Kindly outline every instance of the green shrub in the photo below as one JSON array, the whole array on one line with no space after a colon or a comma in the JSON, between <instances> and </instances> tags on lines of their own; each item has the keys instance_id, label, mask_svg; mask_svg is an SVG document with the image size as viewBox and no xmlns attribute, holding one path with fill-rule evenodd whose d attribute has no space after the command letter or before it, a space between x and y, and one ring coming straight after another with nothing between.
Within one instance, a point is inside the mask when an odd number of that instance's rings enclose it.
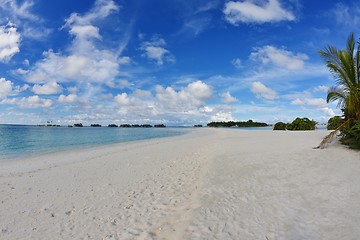
<instances>
[{"instance_id":1,"label":"green shrub","mask_svg":"<svg viewBox=\"0 0 360 240\"><path fill-rule=\"evenodd\" d=\"M287 126L287 130L297 131L302 130L315 130L316 124L316 122L307 118L296 118L292 123Z\"/></svg>"},{"instance_id":2,"label":"green shrub","mask_svg":"<svg viewBox=\"0 0 360 240\"><path fill-rule=\"evenodd\" d=\"M344 121L340 116L335 116L333 117L328 120L327 127L328 130L334 130L338 128Z\"/></svg>"},{"instance_id":3,"label":"green shrub","mask_svg":"<svg viewBox=\"0 0 360 240\"><path fill-rule=\"evenodd\" d=\"M349 145L350 148L356 149L360 149L360 121L356 121L352 123L351 123L349 127L343 129L342 134L343 136L341 140L344 144Z\"/></svg>"},{"instance_id":4,"label":"green shrub","mask_svg":"<svg viewBox=\"0 0 360 240\"><path fill-rule=\"evenodd\" d=\"M267 123L257 122L252 121L254 120L249 120L246 122L241 122L243 121L236 122L232 121L226 122L211 122L206 125L209 127L267 127L268 125Z\"/></svg>"},{"instance_id":5,"label":"green shrub","mask_svg":"<svg viewBox=\"0 0 360 240\"><path fill-rule=\"evenodd\" d=\"M277 122L274 126L273 130L286 130L287 124L282 122Z\"/></svg>"}]
</instances>

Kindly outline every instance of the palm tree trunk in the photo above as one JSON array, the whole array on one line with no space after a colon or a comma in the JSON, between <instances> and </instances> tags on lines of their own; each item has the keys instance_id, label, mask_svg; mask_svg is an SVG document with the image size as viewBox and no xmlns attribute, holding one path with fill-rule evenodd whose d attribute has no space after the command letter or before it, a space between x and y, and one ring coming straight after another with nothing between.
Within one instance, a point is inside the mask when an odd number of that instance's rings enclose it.
<instances>
[{"instance_id":1,"label":"palm tree trunk","mask_svg":"<svg viewBox=\"0 0 360 240\"><path fill-rule=\"evenodd\" d=\"M350 122L353 119L349 119L347 120L336 129L329 134L325 137L324 138L320 144L316 147L313 148L316 149L324 149L327 142L331 140L340 129Z\"/></svg>"}]
</instances>

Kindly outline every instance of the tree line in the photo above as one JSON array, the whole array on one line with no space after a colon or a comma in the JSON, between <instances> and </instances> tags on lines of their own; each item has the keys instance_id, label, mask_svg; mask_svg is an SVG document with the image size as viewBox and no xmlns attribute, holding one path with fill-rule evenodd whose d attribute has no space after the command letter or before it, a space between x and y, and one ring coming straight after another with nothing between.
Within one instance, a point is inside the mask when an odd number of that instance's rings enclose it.
<instances>
[{"instance_id":1,"label":"tree line","mask_svg":"<svg viewBox=\"0 0 360 240\"><path fill-rule=\"evenodd\" d=\"M209 127L265 127L270 126L266 123L258 122L254 122L253 120L250 120L246 121L242 121L234 122L236 121L220 122L211 122L206 125Z\"/></svg>"}]
</instances>

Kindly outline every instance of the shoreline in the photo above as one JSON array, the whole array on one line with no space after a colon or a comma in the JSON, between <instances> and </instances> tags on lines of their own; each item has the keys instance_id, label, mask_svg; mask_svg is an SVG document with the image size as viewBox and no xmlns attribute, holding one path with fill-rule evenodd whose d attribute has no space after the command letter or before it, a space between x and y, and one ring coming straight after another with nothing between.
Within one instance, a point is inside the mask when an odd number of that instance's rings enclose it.
<instances>
[{"instance_id":1,"label":"shoreline","mask_svg":"<svg viewBox=\"0 0 360 240\"><path fill-rule=\"evenodd\" d=\"M347 239L358 238L360 234L357 224L360 220L360 208L357 203L360 199L360 173L359 152L349 150L335 141L325 149L313 149L327 133L327 131L296 132L286 131L234 131L230 129L204 129L195 130L185 135L101 146L88 150L75 150L7 163L0 162L1 222L0 238L9 239L214 239L290 239Z\"/></svg>"},{"instance_id":2,"label":"shoreline","mask_svg":"<svg viewBox=\"0 0 360 240\"><path fill-rule=\"evenodd\" d=\"M71 151L77 151L83 149L89 150L95 148L100 148L108 146L115 146L119 144L126 144L131 142L135 142L147 141L153 139L175 137L185 135L197 130L202 129L218 129L216 128L210 128L206 127L202 128L184 127L167 127L170 128L179 129L183 128L189 130L186 132L172 136L167 136L153 137L145 139L141 139L123 140L116 142L93 143L89 144L70 146L64 146L60 148L56 149L33 151L15 155L8 156L7 158L0 158L0 163L5 163L12 161L22 161L26 159L35 159L43 156L45 157L52 154L65 153ZM240 128L217 128L220 129L238 131L273 131L271 127L251 127L249 128L245 127ZM34 125L13 125L16 126L22 126L39 127ZM326 129L317 129L313 131L326 131ZM99 130L99 128L94 128L92 129ZM87 128L92 128L90 127L84 127Z\"/></svg>"},{"instance_id":3,"label":"shoreline","mask_svg":"<svg viewBox=\"0 0 360 240\"><path fill-rule=\"evenodd\" d=\"M151 131L156 128L149 129L147 128L133 128L135 131L131 137L123 136L114 137L113 135L114 139L108 138L102 139L102 141L95 140L89 141L82 136L80 138L80 142L74 142L74 139L67 140L59 145L52 144L48 145L44 148L28 147L20 153L10 152L6 152L6 148L5 150L4 156L0 156L0 162L4 162L21 160L25 158L33 158L40 157L44 155L54 154L62 152L73 151L84 149L88 149L119 144L127 144L125 143L160 138L164 138L184 135L193 130L191 129L182 128L185 130L178 131L177 129L182 129L180 128L174 128L168 127L167 129L161 128L160 133L156 135L146 135L149 130ZM77 130L81 131L85 129L91 129L91 134L101 131L100 140L108 132L111 134L116 133L113 128L104 127L103 132L101 128L86 127L78 128L70 129L71 133L70 135L76 135ZM31 144L42 146L43 143L48 144L43 141L54 141L54 143L62 140L56 139L52 139L50 138L45 140L43 139L37 142ZM40 127L31 125L27 126L23 125L23 126L28 127L34 127L34 129L40 129L44 127ZM122 129L118 128L118 130L129 130L128 128ZM172 131L174 133L167 133L168 130ZM165 133L161 133L162 130L165 130ZM60 128L54 128L56 131ZM142 130L146 131L144 136L144 134ZM20 146L25 143L20 143L19 142ZM0 152L2 149L0 145ZM90 135L89 137L95 137ZM119 131L122 133L124 131ZM170 134L169 136L166 134Z\"/></svg>"},{"instance_id":4,"label":"shoreline","mask_svg":"<svg viewBox=\"0 0 360 240\"><path fill-rule=\"evenodd\" d=\"M131 142L135 142L146 141L152 139L164 138L175 137L179 136L186 135L198 129L219 129L239 131L273 131L271 127L251 127L229 128L211 128L205 127L201 128L187 127L168 127L168 129L188 129L188 132L186 132L172 136L166 136L154 137L143 139L120 140L117 142L92 143L85 143L82 145L75 145L63 146L57 149L53 148L47 150L41 149L43 150L37 150L19 154L15 155L13 154L9 155L5 158L0 158L0 163L6 163L10 161L21 161L25 159L36 158L43 156L60 153L62 152L75 151L83 149L89 149L110 146L116 146L118 144L125 144ZM40 127L36 125L28 125L6 124L1 124L4 125L19 126ZM320 128L313 131L328 131L324 128ZM91 128L97 130L100 128L95 128L88 126L83 127L86 128ZM108 128L107 126L102 128ZM137 129L142 129L140 128L134 128ZM65 127L64 125L60 127Z\"/></svg>"},{"instance_id":5,"label":"shoreline","mask_svg":"<svg viewBox=\"0 0 360 240\"><path fill-rule=\"evenodd\" d=\"M36 153L29 156L20 156L15 158L0 160L0 175L14 171L18 171L25 172L40 168L46 168L65 164L69 164L88 160L92 158L96 158L100 157L105 153L106 155L113 154L117 152L136 148L138 144L142 145L153 144L159 144L163 142L171 141L173 137L176 139L178 138L187 137L187 135L197 134L195 129L180 135L161 137L148 138L148 139L133 140L121 142L100 144L93 145L79 146L67 149L61 149L45 152ZM54 159L50 161L47 159Z\"/></svg>"}]
</instances>

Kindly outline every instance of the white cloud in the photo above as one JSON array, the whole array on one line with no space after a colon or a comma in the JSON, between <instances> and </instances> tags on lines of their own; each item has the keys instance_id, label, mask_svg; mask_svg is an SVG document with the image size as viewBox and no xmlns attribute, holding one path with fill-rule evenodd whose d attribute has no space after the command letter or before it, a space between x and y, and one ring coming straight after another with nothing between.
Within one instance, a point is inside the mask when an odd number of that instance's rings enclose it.
<instances>
[{"instance_id":1,"label":"white cloud","mask_svg":"<svg viewBox=\"0 0 360 240\"><path fill-rule=\"evenodd\" d=\"M154 102L155 98L153 98L151 92L137 89L130 93L120 93L113 97L113 99L116 104L116 108L117 118L126 119L130 119L131 122L137 121L148 122L151 117L157 115L154 111L154 107L155 103Z\"/></svg>"},{"instance_id":2,"label":"white cloud","mask_svg":"<svg viewBox=\"0 0 360 240\"><path fill-rule=\"evenodd\" d=\"M202 32L209 26L211 22L211 18L209 17L196 17L198 18L193 18L186 21L183 26L181 30L177 34L190 33L195 36L199 35Z\"/></svg>"},{"instance_id":3,"label":"white cloud","mask_svg":"<svg viewBox=\"0 0 360 240\"><path fill-rule=\"evenodd\" d=\"M36 27L28 24L24 24L25 26L21 32L22 36L32 39L40 41L44 41L53 31L53 29L47 28L41 25Z\"/></svg>"},{"instance_id":4,"label":"white cloud","mask_svg":"<svg viewBox=\"0 0 360 240\"><path fill-rule=\"evenodd\" d=\"M0 104L16 104L18 99L16 98L7 98L2 100L1 99Z\"/></svg>"},{"instance_id":5,"label":"white cloud","mask_svg":"<svg viewBox=\"0 0 360 240\"><path fill-rule=\"evenodd\" d=\"M2 104L15 104L19 105L20 108L28 109L39 108L48 108L52 106L53 105L53 101L49 99L40 98L38 95L34 95L34 96L25 97L21 98L17 98L5 99L0 102Z\"/></svg>"},{"instance_id":6,"label":"white cloud","mask_svg":"<svg viewBox=\"0 0 360 240\"><path fill-rule=\"evenodd\" d=\"M241 60L238 58L234 59L233 59L231 63L232 63L233 66L237 69L241 69L243 67L242 64Z\"/></svg>"},{"instance_id":7,"label":"white cloud","mask_svg":"<svg viewBox=\"0 0 360 240\"><path fill-rule=\"evenodd\" d=\"M75 86L71 87L69 87L67 88L68 92L73 93L73 94L77 93L79 89Z\"/></svg>"},{"instance_id":8,"label":"white cloud","mask_svg":"<svg viewBox=\"0 0 360 240\"><path fill-rule=\"evenodd\" d=\"M189 84L189 85L182 91L187 93L191 96L202 101L208 100L208 99L212 98L212 90L210 86L209 86L205 83L201 81L197 81Z\"/></svg>"},{"instance_id":9,"label":"white cloud","mask_svg":"<svg viewBox=\"0 0 360 240\"><path fill-rule=\"evenodd\" d=\"M57 94L62 92L62 87L54 81L47 83L43 85L41 85L35 84L32 89L32 91L36 94L50 95L51 94Z\"/></svg>"},{"instance_id":10,"label":"white cloud","mask_svg":"<svg viewBox=\"0 0 360 240\"><path fill-rule=\"evenodd\" d=\"M146 56L150 59L155 59L158 65L162 65L163 63L163 56L169 52L169 51L161 47L149 46L147 46L143 48L146 52Z\"/></svg>"},{"instance_id":11,"label":"white cloud","mask_svg":"<svg viewBox=\"0 0 360 240\"><path fill-rule=\"evenodd\" d=\"M40 19L37 16L31 13L31 8L33 7L34 3L33 1L29 1L27 0L23 1L21 5L17 5L17 1L11 0L0 0L0 8L1 10L9 13L16 19L24 19L28 20L37 21Z\"/></svg>"},{"instance_id":12,"label":"white cloud","mask_svg":"<svg viewBox=\"0 0 360 240\"><path fill-rule=\"evenodd\" d=\"M84 56L74 55L62 58L61 57L57 58L62 62L63 62L62 69L67 76L71 78L76 78L81 77L81 75L89 71L84 71L87 67L92 65L91 59L88 58Z\"/></svg>"},{"instance_id":13,"label":"white cloud","mask_svg":"<svg viewBox=\"0 0 360 240\"><path fill-rule=\"evenodd\" d=\"M70 17L66 20L66 24L64 25L72 26L87 25L94 22L94 21L98 21L99 19L103 19L105 18L115 11L119 10L119 6L112 0L96 0L96 1L93 8L88 12L82 16L81 16L77 13L72 13Z\"/></svg>"},{"instance_id":14,"label":"white cloud","mask_svg":"<svg viewBox=\"0 0 360 240\"><path fill-rule=\"evenodd\" d=\"M22 86L14 86L13 82L4 78L0 78L0 99L3 98L5 98L9 96L13 96L17 95L21 92L26 90L30 87L26 84L21 87Z\"/></svg>"},{"instance_id":15,"label":"white cloud","mask_svg":"<svg viewBox=\"0 0 360 240\"><path fill-rule=\"evenodd\" d=\"M200 81L195 81L177 91L171 87L156 86L156 92L154 97L151 92L137 89L131 94L126 93L122 93L115 96L114 99L120 108L118 113L121 115L143 116L152 117L166 116L171 119L176 117L185 120L189 115L193 116L198 115L208 115L212 114L203 110L206 109L206 100L212 99L213 92L210 86Z\"/></svg>"},{"instance_id":16,"label":"white cloud","mask_svg":"<svg viewBox=\"0 0 360 240\"><path fill-rule=\"evenodd\" d=\"M147 99L151 99L152 97L152 95L150 91L143 90L139 89L136 89L134 92L134 96L138 97L136 98Z\"/></svg>"},{"instance_id":17,"label":"white cloud","mask_svg":"<svg viewBox=\"0 0 360 240\"><path fill-rule=\"evenodd\" d=\"M318 86L314 88L314 91L319 92L329 92L327 91L331 88L330 87L321 85L322 86Z\"/></svg>"},{"instance_id":18,"label":"white cloud","mask_svg":"<svg viewBox=\"0 0 360 240\"><path fill-rule=\"evenodd\" d=\"M231 96L230 92L226 92L219 95L222 97L222 102L226 103L227 104L233 103L238 101L235 97Z\"/></svg>"},{"instance_id":19,"label":"white cloud","mask_svg":"<svg viewBox=\"0 0 360 240\"><path fill-rule=\"evenodd\" d=\"M179 90L176 90L171 87L167 87L157 86L155 96L152 101L146 103L147 108L142 111L145 114L145 110L155 118L163 117L166 121L175 122L195 122L208 121L211 115L215 114L218 110L211 109L207 106L206 101L212 98L213 94L211 87L201 81L197 81L191 83Z\"/></svg>"},{"instance_id":20,"label":"white cloud","mask_svg":"<svg viewBox=\"0 0 360 240\"><path fill-rule=\"evenodd\" d=\"M19 106L22 108L47 108L52 106L53 105L53 101L49 99L40 98L38 95L34 95L26 98L25 97L20 99L19 104Z\"/></svg>"},{"instance_id":21,"label":"white cloud","mask_svg":"<svg viewBox=\"0 0 360 240\"><path fill-rule=\"evenodd\" d=\"M307 98L301 99L297 98L291 102L291 104L296 105L305 105L317 107L322 108L320 107L325 107L327 104L326 100L322 98Z\"/></svg>"},{"instance_id":22,"label":"white cloud","mask_svg":"<svg viewBox=\"0 0 360 240\"><path fill-rule=\"evenodd\" d=\"M304 105L305 103L305 101L301 100L298 98L294 100L291 102L291 104L296 105Z\"/></svg>"},{"instance_id":23,"label":"white cloud","mask_svg":"<svg viewBox=\"0 0 360 240\"><path fill-rule=\"evenodd\" d=\"M213 20L212 14L209 14L209 11L213 11L218 9L220 2L219 0L202 0L198 1L178 1L177 7L181 10L181 16L183 21L183 25L175 35L178 36L188 38L192 38L197 36L210 27Z\"/></svg>"},{"instance_id":24,"label":"white cloud","mask_svg":"<svg viewBox=\"0 0 360 240\"><path fill-rule=\"evenodd\" d=\"M130 99L128 95L126 94L128 93L122 93L115 96L115 101L119 104L123 106L126 106L131 104L135 102L135 99L131 98Z\"/></svg>"},{"instance_id":25,"label":"white cloud","mask_svg":"<svg viewBox=\"0 0 360 240\"><path fill-rule=\"evenodd\" d=\"M332 109L327 107L322 107L324 108L320 108L320 112L321 111L326 114L327 117L334 117L336 115Z\"/></svg>"},{"instance_id":26,"label":"white cloud","mask_svg":"<svg viewBox=\"0 0 360 240\"><path fill-rule=\"evenodd\" d=\"M121 64L127 64L131 61L126 57L122 57L118 56L117 51L112 49L106 49L105 45L103 50L96 41L101 39L99 28L93 25L118 9L117 5L113 1L107 0L97 0L94 7L87 13L81 16L75 12L67 19L63 28L69 29L69 34L73 35L74 39L68 49L68 54L64 54L56 53L51 49L43 53L44 58L40 61L36 62L26 75L26 81L34 83L45 83L55 78L57 82L96 83L105 84L110 87L115 86L114 81L119 72L119 68Z\"/></svg>"},{"instance_id":27,"label":"white cloud","mask_svg":"<svg viewBox=\"0 0 360 240\"><path fill-rule=\"evenodd\" d=\"M326 106L327 104L326 100L322 98L315 98L311 99L306 99L306 104L310 106L318 106L316 107Z\"/></svg>"},{"instance_id":28,"label":"white cloud","mask_svg":"<svg viewBox=\"0 0 360 240\"><path fill-rule=\"evenodd\" d=\"M333 109L327 107L327 103L325 99L321 98L307 98L301 99L297 98L290 103L294 105L307 106L313 107L318 111L323 113L327 116L321 116L323 117L319 118L322 122L323 121L327 119L336 115ZM305 109L309 110L308 108Z\"/></svg>"},{"instance_id":29,"label":"white cloud","mask_svg":"<svg viewBox=\"0 0 360 240\"><path fill-rule=\"evenodd\" d=\"M114 83L110 85L110 87L118 89L130 88L134 85L127 80L125 79L116 79L116 81L112 82Z\"/></svg>"},{"instance_id":30,"label":"white cloud","mask_svg":"<svg viewBox=\"0 0 360 240\"><path fill-rule=\"evenodd\" d=\"M271 46L267 45L260 48L258 48L253 52L251 53L250 58L251 59L255 61L259 61L264 64L272 64L278 67L285 68L289 70L300 70L304 68L305 61L304 63L304 61L308 59L308 55L300 53L294 54L293 52L285 50L286 49L279 49L273 46Z\"/></svg>"},{"instance_id":31,"label":"white cloud","mask_svg":"<svg viewBox=\"0 0 360 240\"><path fill-rule=\"evenodd\" d=\"M61 103L65 103L66 105L66 103L70 104L72 103L76 103L80 102L78 97L77 95L72 93L73 94L66 95L68 96L61 94L58 99L58 101Z\"/></svg>"},{"instance_id":32,"label":"white cloud","mask_svg":"<svg viewBox=\"0 0 360 240\"><path fill-rule=\"evenodd\" d=\"M231 1L227 2L223 11L225 15L226 20L230 23L234 25L238 25L242 22L247 23L258 23L260 24L268 22L291 21L295 20L295 17L293 13L283 8L280 4L278 0L253 1L249 0L246 0L241 2Z\"/></svg>"},{"instance_id":33,"label":"white cloud","mask_svg":"<svg viewBox=\"0 0 360 240\"><path fill-rule=\"evenodd\" d=\"M70 49L71 49L73 53L75 52L79 55L90 55L90 50L98 50L95 46L94 41L101 39L99 28L95 26L99 21L104 19L114 12L118 10L118 7L113 0L96 0L93 8L88 12L81 16L77 13L72 13L68 19L66 19L63 29L69 29L69 33L75 37L75 38Z\"/></svg>"},{"instance_id":34,"label":"white cloud","mask_svg":"<svg viewBox=\"0 0 360 240\"><path fill-rule=\"evenodd\" d=\"M0 99L2 98L6 98L8 96L12 94L13 90L13 83L10 81L3 78L0 78Z\"/></svg>"},{"instance_id":35,"label":"white cloud","mask_svg":"<svg viewBox=\"0 0 360 240\"><path fill-rule=\"evenodd\" d=\"M219 121L225 122L230 121L234 121L234 119L231 112L227 112L219 111L220 112L216 112L210 117L210 121L218 122Z\"/></svg>"},{"instance_id":36,"label":"white cloud","mask_svg":"<svg viewBox=\"0 0 360 240\"><path fill-rule=\"evenodd\" d=\"M164 47L166 44L165 40L161 38L154 36L151 41L147 41L142 43L140 49L146 52L142 55L144 56L151 60L155 61L157 65L163 65L165 61L170 63L175 61L175 59L173 55L166 49Z\"/></svg>"},{"instance_id":37,"label":"white cloud","mask_svg":"<svg viewBox=\"0 0 360 240\"><path fill-rule=\"evenodd\" d=\"M38 40L42 40L53 31L44 26L44 20L38 16L32 13L32 9L34 5L34 1L30 0L25 0L20 4L16 3L19 1L11 0L0 0L0 16L4 16L8 20L15 23L20 27L22 37L25 37Z\"/></svg>"},{"instance_id":38,"label":"white cloud","mask_svg":"<svg viewBox=\"0 0 360 240\"><path fill-rule=\"evenodd\" d=\"M53 105L53 101L49 99L40 98L39 96L35 95L33 96L27 97L21 98L21 99L18 104L22 108L47 108L52 106Z\"/></svg>"},{"instance_id":39,"label":"white cloud","mask_svg":"<svg viewBox=\"0 0 360 240\"><path fill-rule=\"evenodd\" d=\"M340 2L336 4L334 8L331 12L332 13L332 17L334 16L337 23L344 26L348 27L348 28L352 29L360 27L360 8L358 2L359 1L354 1L352 5L347 5L345 4Z\"/></svg>"},{"instance_id":40,"label":"white cloud","mask_svg":"<svg viewBox=\"0 0 360 240\"><path fill-rule=\"evenodd\" d=\"M82 25L84 26L75 25L70 29L70 33L78 38L83 39L88 39L92 38L101 39L101 37L99 33L99 29L97 27L90 25Z\"/></svg>"},{"instance_id":41,"label":"white cloud","mask_svg":"<svg viewBox=\"0 0 360 240\"><path fill-rule=\"evenodd\" d=\"M17 28L15 27L11 24L7 24L6 26L0 26L0 62L8 62L15 54L20 52L19 46L20 42L20 35L17 31Z\"/></svg>"},{"instance_id":42,"label":"white cloud","mask_svg":"<svg viewBox=\"0 0 360 240\"><path fill-rule=\"evenodd\" d=\"M164 116L167 120L177 122L208 122L211 117L224 111L224 106L218 107L215 106L211 107L207 105L207 100L213 99L213 91L211 87L202 81L195 81L180 89L181 90L176 90L171 87L156 86L156 92L152 110L153 114L160 116Z\"/></svg>"},{"instance_id":43,"label":"white cloud","mask_svg":"<svg viewBox=\"0 0 360 240\"><path fill-rule=\"evenodd\" d=\"M261 82L266 85L270 84L278 86L279 91L284 92L287 90L293 90L299 87L305 79L311 79L312 82L316 81L320 82L324 79L329 79L331 76L326 68L323 64L313 64L309 63L304 65L304 69L300 71L296 71L296 74L292 71L285 68L276 67L256 66L245 69L237 74L232 76L230 75L226 76L222 75L215 75L208 78L207 81L209 83L216 89L224 89L224 82L226 82L227 88L225 88L225 91L237 92L248 88L249 85L254 82ZM289 99L293 99L297 97L291 98L289 95ZM281 97L283 98L283 94Z\"/></svg>"},{"instance_id":44,"label":"white cloud","mask_svg":"<svg viewBox=\"0 0 360 240\"><path fill-rule=\"evenodd\" d=\"M263 98L267 100L273 100L277 98L277 93L273 90L267 87L263 84L260 82L253 82L251 86L251 91L255 94L257 98Z\"/></svg>"}]
</instances>

